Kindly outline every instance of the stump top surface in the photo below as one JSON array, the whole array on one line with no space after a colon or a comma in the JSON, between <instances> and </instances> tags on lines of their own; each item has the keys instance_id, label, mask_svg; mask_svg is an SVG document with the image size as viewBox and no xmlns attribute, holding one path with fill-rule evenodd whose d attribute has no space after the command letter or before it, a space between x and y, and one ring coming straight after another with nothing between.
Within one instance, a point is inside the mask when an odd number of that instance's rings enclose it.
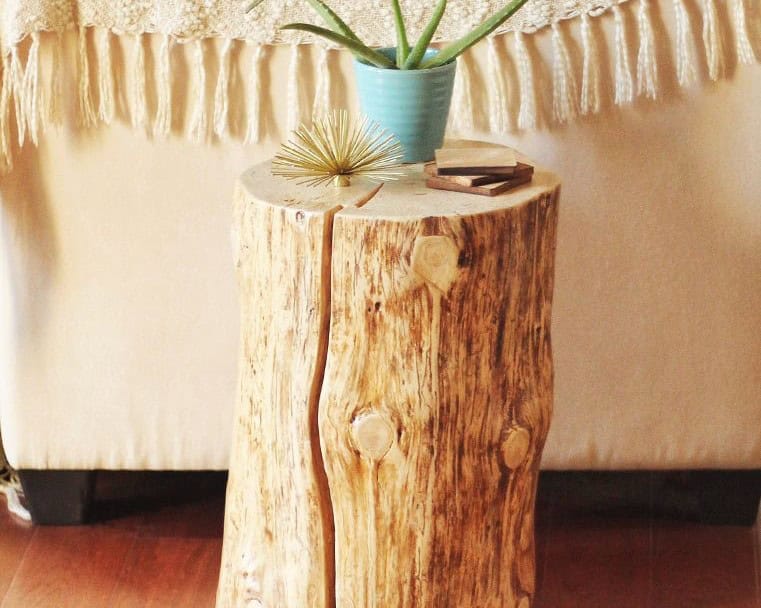
<instances>
[{"instance_id":1,"label":"stump top surface","mask_svg":"<svg viewBox=\"0 0 761 608\"><path fill-rule=\"evenodd\" d=\"M343 216L356 216L363 219L395 219L429 217L467 216L497 212L526 204L559 186L560 182L556 175L540 167L536 166L532 182L500 195L491 197L432 189L426 187L422 164L408 165L403 168L405 175L401 179L380 184L361 178L353 178L350 187L321 186L310 187L272 175L270 161L253 166L242 174L239 185L245 192L258 201L277 207L281 207L319 214L341 207L339 214Z\"/></svg>"}]
</instances>

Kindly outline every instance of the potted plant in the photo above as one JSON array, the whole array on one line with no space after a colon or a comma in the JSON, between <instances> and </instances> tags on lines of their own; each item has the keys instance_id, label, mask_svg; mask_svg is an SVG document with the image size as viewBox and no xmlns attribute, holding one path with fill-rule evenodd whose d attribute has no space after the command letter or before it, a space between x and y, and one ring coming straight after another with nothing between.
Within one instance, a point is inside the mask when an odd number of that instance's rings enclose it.
<instances>
[{"instance_id":1,"label":"potted plant","mask_svg":"<svg viewBox=\"0 0 761 608\"><path fill-rule=\"evenodd\" d=\"M447 0L438 0L428 23L414 44L409 43L399 0L391 0L396 28L397 47L374 49L364 44L345 22L322 0L306 0L325 22L327 28L303 23L286 24L282 29L299 30L312 33L343 46L355 55L355 73L362 112L398 138L404 150L404 162L423 162L434 158L434 151L442 145L450 107L457 57L495 30L523 6L527 0L512 0L490 18L462 37L439 49L430 48L430 44L446 9ZM256 0L247 10L252 9L264 0Z\"/></svg>"}]
</instances>

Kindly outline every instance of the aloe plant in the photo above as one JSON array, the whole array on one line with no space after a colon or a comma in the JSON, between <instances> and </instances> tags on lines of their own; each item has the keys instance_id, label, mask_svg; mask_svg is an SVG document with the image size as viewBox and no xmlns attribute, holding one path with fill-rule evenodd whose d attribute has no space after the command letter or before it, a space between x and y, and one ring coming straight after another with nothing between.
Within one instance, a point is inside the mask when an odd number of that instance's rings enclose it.
<instances>
[{"instance_id":1,"label":"aloe plant","mask_svg":"<svg viewBox=\"0 0 761 608\"><path fill-rule=\"evenodd\" d=\"M359 59L380 68L410 70L435 68L452 61L458 56L494 31L521 8L529 0L513 0L487 20L459 39L442 48L437 54L426 59L425 54L446 10L447 0L439 0L434 8L431 18L414 45L410 47L405 24L399 0L391 0L396 30L397 45L395 62L365 44L356 35L323 0L306 0L325 22L328 28L302 23L293 23L285 25L281 29L305 31L322 37L345 47ZM265 0L254 0L246 11L252 10Z\"/></svg>"},{"instance_id":2,"label":"aloe plant","mask_svg":"<svg viewBox=\"0 0 761 608\"><path fill-rule=\"evenodd\" d=\"M386 68L391 68L395 66L394 62L389 59L382 54L368 47L362 43L334 31L310 24L300 23L293 23L282 27L281 29L290 30L299 30L309 32L323 37L329 40L343 45L357 57L379 67Z\"/></svg>"},{"instance_id":3,"label":"aloe plant","mask_svg":"<svg viewBox=\"0 0 761 608\"><path fill-rule=\"evenodd\" d=\"M501 10L469 33L440 50L434 57L420 64L421 69L431 68L440 66L452 60L461 54L466 50L480 41L495 30L520 9L528 0L513 0Z\"/></svg>"},{"instance_id":4,"label":"aloe plant","mask_svg":"<svg viewBox=\"0 0 761 608\"><path fill-rule=\"evenodd\" d=\"M397 36L397 68L403 68L407 60L410 50L410 48L406 32L406 28L399 0L392 0L392 8L394 12L395 25Z\"/></svg>"},{"instance_id":5,"label":"aloe plant","mask_svg":"<svg viewBox=\"0 0 761 608\"><path fill-rule=\"evenodd\" d=\"M446 9L447 0L439 0L434 10L433 15L421 34L417 42L404 63L403 69L416 69L419 65L426 52Z\"/></svg>"}]
</instances>

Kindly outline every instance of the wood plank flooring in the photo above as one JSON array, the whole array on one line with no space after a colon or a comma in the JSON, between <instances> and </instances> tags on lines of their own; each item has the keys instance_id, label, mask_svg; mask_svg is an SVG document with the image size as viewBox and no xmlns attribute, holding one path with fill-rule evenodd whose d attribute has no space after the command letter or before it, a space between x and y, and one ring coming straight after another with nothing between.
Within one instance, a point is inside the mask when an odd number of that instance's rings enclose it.
<instances>
[{"instance_id":1,"label":"wood plank flooring","mask_svg":"<svg viewBox=\"0 0 761 608\"><path fill-rule=\"evenodd\" d=\"M0 608L199 608L213 606L221 553L225 476L217 473L159 473L99 473L95 525L66 527L33 527L15 520L0 504L0 599Z\"/></svg>"},{"instance_id":2,"label":"wood plank flooring","mask_svg":"<svg viewBox=\"0 0 761 608\"><path fill-rule=\"evenodd\" d=\"M100 473L98 483L95 525L79 527L33 527L17 521L0 506L0 608L212 608L220 560L224 501L224 476L220 474L142 473ZM637 491L607 493L569 483L568 476L553 474L543 477L537 508L537 608L761 608L761 535L758 523L753 527L703 525L656 509L644 475Z\"/></svg>"}]
</instances>

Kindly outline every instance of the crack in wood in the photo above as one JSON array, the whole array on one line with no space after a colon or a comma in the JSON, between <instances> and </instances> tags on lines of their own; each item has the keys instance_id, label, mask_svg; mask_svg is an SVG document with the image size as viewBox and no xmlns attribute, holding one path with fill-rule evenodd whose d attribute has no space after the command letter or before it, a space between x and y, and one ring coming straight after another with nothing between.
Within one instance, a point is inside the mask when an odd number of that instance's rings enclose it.
<instances>
[{"instance_id":1,"label":"crack in wood","mask_svg":"<svg viewBox=\"0 0 761 608\"><path fill-rule=\"evenodd\" d=\"M325 579L325 605L329 607L335 606L335 528L329 483L321 447L318 418L320 401L327 359L330 330L331 296L333 232L334 217L343 207L337 206L326 212L323 226L321 283L319 322L320 326L317 344L316 363L312 384L309 412L310 445L312 452L314 473L318 482L323 530Z\"/></svg>"},{"instance_id":2,"label":"crack in wood","mask_svg":"<svg viewBox=\"0 0 761 608\"><path fill-rule=\"evenodd\" d=\"M549 426L552 394L552 366L549 330L556 220L557 180L538 170L534 185L475 207L466 196L437 193L418 198L415 179L381 188L360 182L350 187L319 192L272 180L265 165L244 175L236 202L243 341L240 390L230 474L218 608L239 608L254 599L266 608L442 608L530 608L535 584L533 509L540 455Z\"/></svg>"}]
</instances>

